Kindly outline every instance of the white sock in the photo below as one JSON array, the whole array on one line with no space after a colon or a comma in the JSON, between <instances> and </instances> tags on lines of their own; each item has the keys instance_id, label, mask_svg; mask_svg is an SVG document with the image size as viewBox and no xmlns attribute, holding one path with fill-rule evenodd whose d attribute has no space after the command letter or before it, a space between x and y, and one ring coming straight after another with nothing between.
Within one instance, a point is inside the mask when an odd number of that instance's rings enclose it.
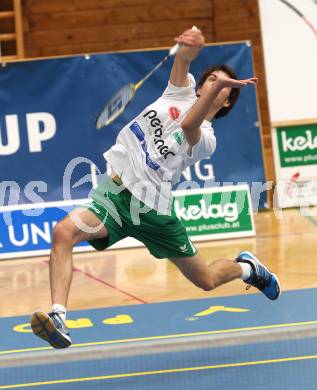
<instances>
[{"instance_id":1,"label":"white sock","mask_svg":"<svg viewBox=\"0 0 317 390\"><path fill-rule=\"evenodd\" d=\"M250 278L252 272L252 268L250 264L246 263L237 262L240 266L242 271L241 278L241 279L245 281Z\"/></svg>"},{"instance_id":2,"label":"white sock","mask_svg":"<svg viewBox=\"0 0 317 390\"><path fill-rule=\"evenodd\" d=\"M57 312L63 321L67 320L66 319L66 315L67 311L65 307L66 306L64 306L60 304L53 304L52 307L52 312Z\"/></svg>"}]
</instances>

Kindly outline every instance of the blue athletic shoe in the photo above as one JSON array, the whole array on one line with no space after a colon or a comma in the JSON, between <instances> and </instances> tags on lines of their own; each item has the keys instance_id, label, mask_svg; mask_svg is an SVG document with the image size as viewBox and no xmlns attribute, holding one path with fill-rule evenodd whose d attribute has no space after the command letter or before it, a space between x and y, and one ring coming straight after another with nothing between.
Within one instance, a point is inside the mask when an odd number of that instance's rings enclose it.
<instances>
[{"instance_id":1,"label":"blue athletic shoe","mask_svg":"<svg viewBox=\"0 0 317 390\"><path fill-rule=\"evenodd\" d=\"M61 318L58 313L54 312L50 313L46 313L41 311L37 311L32 314L31 321L31 325L33 333L37 336L50 343L51 346L57 349L67 348L71 345L71 341L69 333L67 328L64 322Z\"/></svg>"},{"instance_id":2,"label":"blue athletic shoe","mask_svg":"<svg viewBox=\"0 0 317 390\"><path fill-rule=\"evenodd\" d=\"M245 281L245 283L248 284L247 290L251 285L259 289L265 296L271 300L276 300L280 296L281 292L280 284L276 275L270 272L268 268L263 265L257 258L257 257L250 252L244 251L240 252L236 259L237 262L250 264L252 269L250 278Z\"/></svg>"}]
</instances>

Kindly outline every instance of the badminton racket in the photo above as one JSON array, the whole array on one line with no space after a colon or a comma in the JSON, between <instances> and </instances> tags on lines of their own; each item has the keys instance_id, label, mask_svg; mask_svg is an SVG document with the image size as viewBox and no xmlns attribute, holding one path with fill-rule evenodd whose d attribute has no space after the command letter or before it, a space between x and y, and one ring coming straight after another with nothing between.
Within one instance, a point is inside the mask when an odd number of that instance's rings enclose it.
<instances>
[{"instance_id":1,"label":"badminton racket","mask_svg":"<svg viewBox=\"0 0 317 390\"><path fill-rule=\"evenodd\" d=\"M152 70L147 73L145 77L135 84L131 83L127 84L121 88L118 92L116 92L103 108L96 120L96 128L99 129L110 124L117 118L122 114L128 105L132 100L136 92L152 74L156 71L166 62L168 58L175 55L181 46L180 44L176 44L170 49L168 53ZM194 25L192 28L194 31L198 29Z\"/></svg>"}]
</instances>

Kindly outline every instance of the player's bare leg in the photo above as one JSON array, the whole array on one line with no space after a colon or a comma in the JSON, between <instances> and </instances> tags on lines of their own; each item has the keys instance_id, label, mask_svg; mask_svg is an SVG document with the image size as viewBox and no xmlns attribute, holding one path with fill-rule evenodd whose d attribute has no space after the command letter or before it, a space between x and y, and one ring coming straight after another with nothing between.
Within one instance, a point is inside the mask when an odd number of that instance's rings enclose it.
<instances>
[{"instance_id":1,"label":"player's bare leg","mask_svg":"<svg viewBox=\"0 0 317 390\"><path fill-rule=\"evenodd\" d=\"M53 239L49 265L50 269L50 281L52 304L52 313L48 313L41 311L37 311L32 315L31 324L33 332L39 337L49 342L55 348L65 348L72 344L67 328L65 324L66 306L73 274L73 264L72 251L74 246L79 242L101 238L106 238L108 234L107 230L95 215L90 211L84 208L79 208L72 212L55 226L53 233Z\"/></svg>"},{"instance_id":2,"label":"player's bare leg","mask_svg":"<svg viewBox=\"0 0 317 390\"><path fill-rule=\"evenodd\" d=\"M269 271L267 267L259 261L258 257L247 251L239 252L239 254L235 260L219 260L207 265L205 260L198 254L192 257L176 258L170 259L190 281L199 287L207 291L210 291L223 284L238 278L241 278L246 284L251 285L257 288L268 298L275 301L279 296L281 292L279 282L275 274Z\"/></svg>"},{"instance_id":3,"label":"player's bare leg","mask_svg":"<svg viewBox=\"0 0 317 390\"><path fill-rule=\"evenodd\" d=\"M79 208L72 212L55 226L53 234L53 240L49 263L50 269L50 282L52 303L58 303L66 307L73 273L72 269L73 265L72 252L75 245L83 241L100 238L107 237L107 231L98 218L91 212L83 208Z\"/></svg>"},{"instance_id":4,"label":"player's bare leg","mask_svg":"<svg viewBox=\"0 0 317 390\"><path fill-rule=\"evenodd\" d=\"M237 278L241 277L242 270L238 263L230 260L218 260L210 264L206 264L206 261L197 253L195 256L191 257L178 258L170 259L190 281L200 288L206 291L210 291L223 284L231 281Z\"/></svg>"}]
</instances>

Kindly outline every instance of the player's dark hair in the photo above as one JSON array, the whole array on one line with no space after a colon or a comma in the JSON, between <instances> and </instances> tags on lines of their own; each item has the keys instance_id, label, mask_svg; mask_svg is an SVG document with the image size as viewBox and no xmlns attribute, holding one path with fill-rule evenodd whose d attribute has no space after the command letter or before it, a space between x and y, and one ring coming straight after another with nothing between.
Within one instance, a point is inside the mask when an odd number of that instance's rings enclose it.
<instances>
[{"instance_id":1,"label":"player's dark hair","mask_svg":"<svg viewBox=\"0 0 317 390\"><path fill-rule=\"evenodd\" d=\"M198 88L202 86L207 79L213 72L218 71L222 71L227 74L230 78L237 79L237 76L234 70L230 67L227 65L223 64L221 65L215 65L210 67L206 69L199 81L198 84ZM235 104L240 94L240 88L232 88L230 93L228 97L229 103L230 101L230 106L226 107L223 107L216 113L215 118L219 118L227 115L231 110Z\"/></svg>"}]
</instances>

